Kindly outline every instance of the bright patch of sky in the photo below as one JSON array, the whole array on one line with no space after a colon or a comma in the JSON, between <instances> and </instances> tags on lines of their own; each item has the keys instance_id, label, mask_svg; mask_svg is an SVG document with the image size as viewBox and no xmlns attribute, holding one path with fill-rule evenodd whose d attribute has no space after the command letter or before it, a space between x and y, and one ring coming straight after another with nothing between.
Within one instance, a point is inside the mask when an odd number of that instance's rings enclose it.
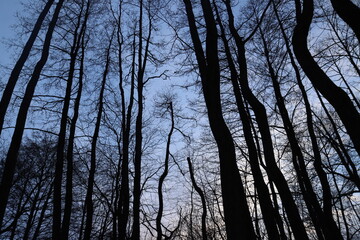
<instances>
[{"instance_id":1,"label":"bright patch of sky","mask_svg":"<svg viewBox=\"0 0 360 240\"><path fill-rule=\"evenodd\" d=\"M3 42L6 39L13 37L13 31L11 28L12 25L16 23L17 19L16 18L16 13L21 7L20 0L0 0L0 65L7 64L8 64L8 60L10 57L11 52L8 51L8 49Z\"/></svg>"}]
</instances>

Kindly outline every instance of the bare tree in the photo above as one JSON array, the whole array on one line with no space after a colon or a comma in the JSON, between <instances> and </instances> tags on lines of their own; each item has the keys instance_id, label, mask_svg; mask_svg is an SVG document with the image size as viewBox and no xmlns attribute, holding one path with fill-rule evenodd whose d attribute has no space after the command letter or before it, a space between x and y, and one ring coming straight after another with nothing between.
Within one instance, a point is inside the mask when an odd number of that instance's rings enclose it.
<instances>
[{"instance_id":1,"label":"bare tree","mask_svg":"<svg viewBox=\"0 0 360 240\"><path fill-rule=\"evenodd\" d=\"M8 107L14 90L16 84L19 78L21 72L28 57L29 56L34 43L43 24L45 18L54 2L54 0L49 0L44 7L39 16L24 47L20 56L13 69L11 73L8 81L3 93L0 104L0 136L1 134L6 113Z\"/></svg>"},{"instance_id":2,"label":"bare tree","mask_svg":"<svg viewBox=\"0 0 360 240\"><path fill-rule=\"evenodd\" d=\"M296 0L296 4L297 22L292 39L294 52L297 59L303 70L314 86L329 102L335 109L344 125L345 128L351 139L358 154L360 154L360 127L358 123L360 120L360 114L349 97L346 92L335 84L319 66L312 56L308 48L307 38L311 23L313 18L314 4L313 0L304 0L302 5L300 0Z\"/></svg>"},{"instance_id":3,"label":"bare tree","mask_svg":"<svg viewBox=\"0 0 360 240\"><path fill-rule=\"evenodd\" d=\"M220 74L218 52L217 32L216 25L210 2L205 0L201 1L201 5L206 24L206 55L205 55L199 36L191 2L187 0L184 1L192 40L196 57L198 63L205 101L207 107L209 120L211 129L218 146L220 162L220 170L222 189L222 194L224 205L225 219L228 239L238 239L242 237L249 239L255 239L255 234L250 215L243 184L236 163L235 149L231 134L223 118L220 97Z\"/></svg>"},{"instance_id":4,"label":"bare tree","mask_svg":"<svg viewBox=\"0 0 360 240\"><path fill-rule=\"evenodd\" d=\"M60 11L65 0L60 0L57 5L48 28L43 46L40 60L37 62L30 80L29 81L26 88L23 100L22 100L18 115L14 132L12 138L11 142L5 162L5 166L3 172L0 188L0 194L2 197L0 200L0 225L1 227L4 216L11 186L14 174L18 155L19 147L20 147L25 125L28 111L32 98L42 70L48 58L49 54L49 50L53 33L57 22Z\"/></svg>"}]
</instances>

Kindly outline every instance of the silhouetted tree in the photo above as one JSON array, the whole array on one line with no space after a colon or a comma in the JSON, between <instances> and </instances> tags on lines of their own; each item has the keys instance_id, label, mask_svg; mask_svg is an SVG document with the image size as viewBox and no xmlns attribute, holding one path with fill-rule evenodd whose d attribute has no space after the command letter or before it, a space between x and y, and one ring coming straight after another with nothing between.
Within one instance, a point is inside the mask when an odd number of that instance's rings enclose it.
<instances>
[{"instance_id":1,"label":"silhouetted tree","mask_svg":"<svg viewBox=\"0 0 360 240\"><path fill-rule=\"evenodd\" d=\"M12 183L16 165L18 153L20 147L25 125L28 111L32 98L42 70L48 58L49 54L49 50L53 33L57 22L60 11L65 0L60 0L57 4L55 9L50 23L48 28L43 46L40 60L38 61L36 65L29 81L26 88L24 96L21 103L18 115L14 132L12 138L11 142L5 162L0 188L0 195L2 196L0 200L0 226L2 225L10 190Z\"/></svg>"}]
</instances>

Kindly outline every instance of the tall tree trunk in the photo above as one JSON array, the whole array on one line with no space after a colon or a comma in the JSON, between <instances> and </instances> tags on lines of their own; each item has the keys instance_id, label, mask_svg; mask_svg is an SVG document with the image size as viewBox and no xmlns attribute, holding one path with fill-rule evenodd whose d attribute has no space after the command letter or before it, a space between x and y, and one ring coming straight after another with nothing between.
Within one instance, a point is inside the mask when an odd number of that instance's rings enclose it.
<instances>
[{"instance_id":1,"label":"tall tree trunk","mask_svg":"<svg viewBox=\"0 0 360 240\"><path fill-rule=\"evenodd\" d=\"M314 167L317 174L320 180L322 188L323 207L324 217L330 221L333 218L332 213L332 202L331 204L332 196L330 186L328 181L327 176L322 166L322 161L319 147L317 142L313 123L311 106L304 86L301 79L300 71L296 63L292 52L290 46L290 41L286 35L285 30L281 21L276 7L274 1L272 1L274 9L275 15L279 24L282 35L285 43L286 49L290 59L291 64L295 72L296 79L304 101L305 106L308 131L310 136L312 146L312 150L314 155ZM338 231L333 235L336 236L340 231L332 228L331 231Z\"/></svg>"},{"instance_id":2,"label":"tall tree trunk","mask_svg":"<svg viewBox=\"0 0 360 240\"><path fill-rule=\"evenodd\" d=\"M40 14L23 49L21 54L14 67L11 73L8 81L3 93L0 104L0 136L2 131L5 117L7 109L11 99L16 83L17 82L23 67L31 51L33 45L36 39L45 18L54 2L54 0L48 0L44 8Z\"/></svg>"},{"instance_id":3,"label":"tall tree trunk","mask_svg":"<svg viewBox=\"0 0 360 240\"><path fill-rule=\"evenodd\" d=\"M129 104L126 110L125 105L125 95L124 90L122 85L123 81L122 76L120 79L120 87L122 103L122 132L123 140L122 138L123 147L122 149L123 151L121 167L121 183L119 196L118 211L119 211L118 216L119 217L118 224L118 239L122 240L126 238L126 233L129 215L129 200L130 196L129 189L129 152L130 138L130 134L132 115L132 111L134 100L135 78L135 72L136 50L136 38L134 33L132 59L131 74L130 93L129 100Z\"/></svg>"},{"instance_id":4,"label":"tall tree trunk","mask_svg":"<svg viewBox=\"0 0 360 240\"><path fill-rule=\"evenodd\" d=\"M294 30L293 37L292 39L294 52L297 59L303 70L316 89L320 92L335 109L352 141L357 152L360 154L360 123L360 115L353 103L344 90L336 85L319 66L312 56L307 45L307 39L313 16L314 6L313 0L303 0L303 9L301 12L301 5L300 0L296 0L297 24Z\"/></svg>"},{"instance_id":5,"label":"tall tree trunk","mask_svg":"<svg viewBox=\"0 0 360 240\"><path fill-rule=\"evenodd\" d=\"M65 154L66 134L68 118L68 113L70 105L71 95L76 64L77 59L79 50L81 46L82 32L86 26L81 24L83 7L84 7L84 2L82 2L82 6L80 12L78 15L71 48L70 53L69 73L68 74L63 106L62 111L60 123L60 127L58 136L57 151L55 167L54 189L53 210L53 238L63 239L61 228L62 196L62 189L63 169ZM64 218L66 222L69 218L70 220L69 210L67 209L67 214ZM67 197L67 204L69 204L69 191ZM66 206L69 208L69 205ZM72 167L68 165L70 168Z\"/></svg>"},{"instance_id":6,"label":"tall tree trunk","mask_svg":"<svg viewBox=\"0 0 360 240\"><path fill-rule=\"evenodd\" d=\"M260 168L258 156L256 146L252 134L251 130L251 126L247 112L246 112L242 94L238 82L238 74L234 63L232 58L228 41L226 37L224 28L222 23L219 19L219 24L221 32L221 38L222 38L229 67L231 76L231 80L238 111L239 111L240 117L243 127L243 131L248 151L250 165L253 177L255 182L255 186L259 195L259 201L269 239L279 239L280 235L277 226L276 217L279 213L275 211L271 200L269 191L266 185ZM216 4L215 9L218 20L220 17Z\"/></svg>"},{"instance_id":7,"label":"tall tree trunk","mask_svg":"<svg viewBox=\"0 0 360 240\"><path fill-rule=\"evenodd\" d=\"M91 236L93 220L93 215L94 209L92 197L93 193L93 189L95 180L96 162L96 155L97 141L99 134L103 110L104 98L104 94L107 77L109 71L110 59L110 54L112 42L112 35L110 41L109 39L109 44L106 50L106 59L105 68L103 73L98 106L98 111L93 135L91 145L91 161L90 165L88 183L86 197L85 201L86 211L86 221L84 235L84 240L90 240Z\"/></svg>"},{"instance_id":8,"label":"tall tree trunk","mask_svg":"<svg viewBox=\"0 0 360 240\"><path fill-rule=\"evenodd\" d=\"M135 152L134 165L135 170L133 195L133 224L131 240L140 240L140 209L141 187L141 173L142 151L142 131L143 123L142 125L143 117L143 98L144 76L146 65L148 58L149 47L151 34L152 30L152 25L151 16L149 16L149 20L148 35L146 39L145 47L144 52L144 58L142 58L143 51L142 47L143 23L143 2L144 1L140 0L140 10L139 28L138 67L137 81L138 105L138 112L136 120Z\"/></svg>"},{"instance_id":9,"label":"tall tree trunk","mask_svg":"<svg viewBox=\"0 0 360 240\"><path fill-rule=\"evenodd\" d=\"M119 63L118 67L119 77L119 84L121 107L121 132L125 131L126 121L126 109L124 85L123 72L123 63L122 56L123 46L122 21L122 0L119 3L119 15L116 22L116 37L118 49L117 55ZM117 239L118 230L117 225L118 221L120 221L120 213L122 204L120 196L121 186L121 173L122 175L121 168L122 163L121 146L121 137L118 142L118 149L120 156L119 161L118 159L115 181L115 190L114 203L113 201L114 206L112 226L112 239ZM133 88L133 80L131 83L131 88ZM132 61L134 66L134 59L133 61ZM133 94L130 94L131 98Z\"/></svg>"},{"instance_id":10,"label":"tall tree trunk","mask_svg":"<svg viewBox=\"0 0 360 240\"><path fill-rule=\"evenodd\" d=\"M169 167L170 149L172 135L175 127L174 116L172 101L168 103L166 103L171 119L171 127L167 138L166 149L165 155L164 170L160 177L158 185L158 194L159 206L156 218L156 220L157 240L162 240L163 238L162 228L161 223L163 212L163 190L162 190L165 179L168 174Z\"/></svg>"},{"instance_id":11,"label":"tall tree trunk","mask_svg":"<svg viewBox=\"0 0 360 240\"><path fill-rule=\"evenodd\" d=\"M263 41L264 53L272 82L277 104L279 108L279 110L290 145L293 156L292 157L300 187L311 218L314 224L319 239L342 239L341 234L331 215L327 217L322 210L312 186L310 179L307 172L305 160L296 136L296 134L292 124L287 110L285 105L285 101L280 89L280 86L277 75L272 65L269 54L269 50L263 33L260 27L260 33L262 41Z\"/></svg>"},{"instance_id":12,"label":"tall tree trunk","mask_svg":"<svg viewBox=\"0 0 360 240\"><path fill-rule=\"evenodd\" d=\"M254 112L262 139L265 161L267 166L266 170L270 180L274 182L279 192L282 202L284 206L295 238L301 240L309 239L308 238L304 225L301 219L296 205L284 176L278 166L275 159L273 145L271 137L270 130L265 107L255 96L252 92L248 84L247 65L245 47L245 42L242 37L238 34L234 24L234 17L231 8L231 4L229 0L225 1L228 14L230 31L235 40L238 56L238 62L240 69L239 83L244 95L245 100L248 101Z\"/></svg>"},{"instance_id":13,"label":"tall tree trunk","mask_svg":"<svg viewBox=\"0 0 360 240\"><path fill-rule=\"evenodd\" d=\"M0 227L2 224L10 191L11 188L17 160L25 125L29 107L34 94L35 89L37 84L42 70L48 59L50 46L53 33L61 9L63 4L64 0L59 0L56 7L52 18L48 28L43 46L41 57L37 63L32 74L30 79L27 85L23 99L20 106L18 114L14 131L8 152L5 160L5 164L2 178L0 188L0 196L2 196L0 199Z\"/></svg>"},{"instance_id":14,"label":"tall tree trunk","mask_svg":"<svg viewBox=\"0 0 360 240\"><path fill-rule=\"evenodd\" d=\"M79 78L77 94L75 101L74 109L74 113L71 121L68 144L67 155L66 160L67 160L66 183L65 205L64 210L64 214L62 223L61 227L61 231L63 239L68 239L70 223L71 215L72 211L73 193L73 153L76 128L77 119L78 119L80 103L82 93L84 70L85 46L85 36L86 26L88 18L90 5L90 0L88 0L84 18L79 35L78 44L82 51L81 54L79 74ZM84 6L84 0L82 3L82 9Z\"/></svg>"},{"instance_id":15,"label":"tall tree trunk","mask_svg":"<svg viewBox=\"0 0 360 240\"><path fill-rule=\"evenodd\" d=\"M218 55L218 50L217 31L215 22L210 3L206 0L202 0L201 4L206 24L206 58L204 53L197 29L191 1L184 0L192 40L199 68L205 101L208 112L210 127L218 147L220 162L220 171L223 203L225 216L226 230L228 239L255 239L256 237L247 202L244 187L239 172L236 161L235 148L231 134L223 118L220 95L220 71Z\"/></svg>"}]
</instances>

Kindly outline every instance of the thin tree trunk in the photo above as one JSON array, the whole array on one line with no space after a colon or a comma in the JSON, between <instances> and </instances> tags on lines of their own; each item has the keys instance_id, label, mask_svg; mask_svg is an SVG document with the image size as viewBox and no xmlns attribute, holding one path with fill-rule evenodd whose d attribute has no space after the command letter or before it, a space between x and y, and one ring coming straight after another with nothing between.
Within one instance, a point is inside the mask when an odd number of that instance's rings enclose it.
<instances>
[{"instance_id":1,"label":"thin tree trunk","mask_svg":"<svg viewBox=\"0 0 360 240\"><path fill-rule=\"evenodd\" d=\"M24 232L23 239L23 240L27 240L29 237L30 231L34 223L34 220L36 216L36 210L38 206L37 206L40 196L42 186L41 183L46 179L43 179L44 173L45 172L41 171L39 179L39 181L36 186L37 191L36 192L34 197L32 200L32 202L28 218ZM45 166L42 166L42 168L43 170Z\"/></svg>"},{"instance_id":2,"label":"thin tree trunk","mask_svg":"<svg viewBox=\"0 0 360 240\"><path fill-rule=\"evenodd\" d=\"M319 239L338 239L342 239L341 233L333 219L332 214L328 215L324 214L318 201L307 172L305 161L292 124L287 110L285 105L285 101L280 89L280 85L278 81L277 76L270 60L269 50L261 28L260 29L260 33L263 43L264 49L264 53L272 82L277 104L279 108L280 113L290 145L293 156L293 162L304 199L308 209L311 218L314 224ZM331 189L326 189L328 193ZM328 186L327 178L326 180L327 186ZM326 199L331 201L331 194L330 199Z\"/></svg>"},{"instance_id":3,"label":"thin tree trunk","mask_svg":"<svg viewBox=\"0 0 360 240\"><path fill-rule=\"evenodd\" d=\"M328 131L326 126L324 124L320 118L320 124L322 125L325 132L328 137L329 138L327 138L331 145L337 153L341 162L345 168L349 175L349 180L353 181L356 186L360 191L360 177L357 170L355 163L352 160L343 142L335 122L333 118L329 112L322 98L318 92L317 90L316 93L320 101L320 103L333 129L335 136L335 140L332 134Z\"/></svg>"},{"instance_id":4,"label":"thin tree trunk","mask_svg":"<svg viewBox=\"0 0 360 240\"><path fill-rule=\"evenodd\" d=\"M125 96L122 84L122 78L120 78L120 85L122 104L122 119L123 151L121 169L121 181L119 201L118 208L119 213L118 230L118 239L122 240L126 238L126 233L129 215L129 200L130 196L129 189L129 156L130 134L132 114L132 110L134 101L135 75L136 47L136 39L134 33L132 60L130 89L129 104L126 110L125 105Z\"/></svg>"},{"instance_id":5,"label":"thin tree trunk","mask_svg":"<svg viewBox=\"0 0 360 240\"><path fill-rule=\"evenodd\" d=\"M75 136L76 128L76 123L78 118L79 112L80 102L82 93L84 70L85 46L85 36L86 26L88 18L90 5L90 0L88 0L86 8L84 20L82 24L78 39L77 41L78 47L82 49L81 57L80 62L79 84L75 101L74 109L74 113L71 121L68 144L67 155L66 159L67 159L66 184L65 205L64 210L64 214L61 228L61 232L63 236L63 239L68 239L70 223L71 215L72 211L73 193L73 153ZM82 9L84 7L82 4ZM79 20L81 16L80 13ZM84 1L81 3L84 4ZM77 54L77 49L76 54Z\"/></svg>"},{"instance_id":6,"label":"thin tree trunk","mask_svg":"<svg viewBox=\"0 0 360 240\"><path fill-rule=\"evenodd\" d=\"M325 172L322 166L322 162L321 157L320 150L317 142L314 128L310 103L304 86L301 79L300 71L296 63L290 47L290 41L286 35L285 30L281 21L276 7L274 1L272 1L276 18L277 18L283 38L285 43L286 49L290 59L291 64L295 72L297 83L302 95L304 101L307 119L307 126L311 141L313 154L314 154L314 166L321 183L323 194L322 193L323 199L323 210L327 217L328 218L332 217L332 205L331 201L332 197L330 186Z\"/></svg>"},{"instance_id":7,"label":"thin tree trunk","mask_svg":"<svg viewBox=\"0 0 360 240\"><path fill-rule=\"evenodd\" d=\"M295 239L304 240L308 239L308 237L303 223L294 200L292 196L288 185L285 178L276 163L273 150L273 145L270 132L269 123L268 125L266 110L264 106L254 95L249 87L247 71L247 64L245 52L245 42L242 37L238 34L234 24L234 17L231 8L230 0L225 1L228 14L230 31L235 40L238 53L238 62L240 69L240 75L239 82L245 98L253 109L262 139L264 152L265 161L267 166L266 170L270 180L274 182L279 192L281 199L286 211Z\"/></svg>"},{"instance_id":8,"label":"thin tree trunk","mask_svg":"<svg viewBox=\"0 0 360 240\"><path fill-rule=\"evenodd\" d=\"M161 240L163 237L161 223L163 212L163 190L162 190L165 179L168 174L169 166L170 148L171 142L171 138L175 127L174 116L172 101L168 103L165 103L168 105L168 109L171 117L171 126L167 139L165 157L164 170L160 177L158 185L158 195L159 205L158 212L156 218L156 220L157 240Z\"/></svg>"},{"instance_id":9,"label":"thin tree trunk","mask_svg":"<svg viewBox=\"0 0 360 240\"><path fill-rule=\"evenodd\" d=\"M48 28L45 39L40 60L38 61L36 65L29 81L27 85L23 99L20 106L18 114L14 131L8 152L5 160L5 164L2 178L0 188L0 227L2 224L10 191L11 188L17 160L25 125L29 107L34 94L35 89L37 84L42 70L48 59L50 46L53 33L61 9L63 4L64 0L59 0Z\"/></svg>"},{"instance_id":10,"label":"thin tree trunk","mask_svg":"<svg viewBox=\"0 0 360 240\"><path fill-rule=\"evenodd\" d=\"M122 132L125 131L126 122L126 118L125 116L126 112L125 99L125 94L123 85L124 78L123 80L123 75L122 56L123 46L122 23L122 0L119 3L119 15L116 22L117 26L117 30L116 34L117 44L119 48L118 50L119 72L119 84L121 104L121 121ZM118 161L116 174L115 181L115 191L114 208L112 230L112 239L117 239L117 232L118 234L117 224L120 219L122 202L122 198L120 196L121 187L122 185L120 184L122 171L121 172L123 154L121 154L121 143L122 139L120 138L118 145L118 149L120 157ZM133 81L130 85L133 86ZM132 97L132 94L129 95ZM133 64L134 66L134 59ZM135 40L135 35L134 38Z\"/></svg>"},{"instance_id":11,"label":"thin tree trunk","mask_svg":"<svg viewBox=\"0 0 360 240\"><path fill-rule=\"evenodd\" d=\"M27 202L26 200L24 205L23 202L23 201L25 193L27 189L27 185L29 181L28 179L24 184L20 194L18 201L19 201L17 205L16 212L12 222L10 225L11 227L11 231L10 240L13 240L15 237L16 230L18 226L18 223L19 219L23 214L24 206L25 206Z\"/></svg>"},{"instance_id":12,"label":"thin tree trunk","mask_svg":"<svg viewBox=\"0 0 360 240\"><path fill-rule=\"evenodd\" d=\"M250 165L253 176L255 182L255 186L259 195L259 201L269 239L279 239L280 236L278 230L276 223L276 215L280 213L276 212L272 204L269 191L265 183L260 167L255 143L252 135L250 122L249 121L249 117L245 109L243 98L240 88L238 84L238 76L236 68L231 55L229 46L228 41L225 35L225 31L223 25L219 20L219 24L221 31L221 37L223 41L227 59L231 75L231 80L238 110L240 115L240 119L242 123L243 127L243 131L248 150L249 158ZM217 7L215 7L217 18L220 19Z\"/></svg>"},{"instance_id":13,"label":"thin tree trunk","mask_svg":"<svg viewBox=\"0 0 360 240\"><path fill-rule=\"evenodd\" d=\"M37 226L35 230L33 235L32 240L34 240L38 239L39 233L40 235L40 230L45 217L45 214L47 210L48 204L52 195L53 184L51 181L50 185L46 198L42 207L40 215L38 221Z\"/></svg>"},{"instance_id":14,"label":"thin tree trunk","mask_svg":"<svg viewBox=\"0 0 360 240\"><path fill-rule=\"evenodd\" d=\"M338 199L340 206L341 215L343 220L343 224L345 228L346 235L346 239L348 240L352 239L350 237L349 226L346 218L345 209L343 203L343 201L341 197L341 190L340 190L334 174L331 174L331 175L333 179L334 185L337 192L338 198ZM332 167L330 162L328 158L329 166L331 166ZM338 225L341 226L340 221L338 221ZM335 207L336 208L336 204L334 204L334 209ZM335 209L335 210L338 215L338 211Z\"/></svg>"},{"instance_id":15,"label":"thin tree trunk","mask_svg":"<svg viewBox=\"0 0 360 240\"><path fill-rule=\"evenodd\" d=\"M7 109L11 99L14 89L24 65L31 51L33 45L36 39L45 18L54 2L54 0L48 0L44 8L40 14L23 49L21 54L14 67L11 73L8 81L3 93L0 104L0 136L2 131L5 117Z\"/></svg>"},{"instance_id":16,"label":"thin tree trunk","mask_svg":"<svg viewBox=\"0 0 360 240\"><path fill-rule=\"evenodd\" d=\"M91 145L91 160L89 174L87 190L85 202L86 210L86 219L84 235L84 240L90 240L91 236L93 220L93 215L94 209L92 197L95 178L96 164L96 155L97 141L99 134L103 110L104 98L104 94L107 77L109 71L110 59L110 54L112 42L112 35L108 46L106 50L106 60L100 92L98 107L98 111Z\"/></svg>"},{"instance_id":17,"label":"thin tree trunk","mask_svg":"<svg viewBox=\"0 0 360 240\"><path fill-rule=\"evenodd\" d=\"M202 223L201 227L202 231L202 238L203 240L207 240L207 229L206 224L207 208L205 198L205 196L201 188L197 185L194 175L192 164L190 159L188 156L187 161L189 166L189 170L192 183L193 186L196 191L199 195L201 199L202 207Z\"/></svg>"},{"instance_id":18,"label":"thin tree trunk","mask_svg":"<svg viewBox=\"0 0 360 240\"><path fill-rule=\"evenodd\" d=\"M141 187L141 172L142 150L142 140L143 100L144 75L148 58L148 54L151 34L152 30L152 25L151 16L149 16L149 22L148 35L146 39L146 43L144 51L144 57L142 60L142 50L143 20L143 2L144 1L140 0L140 11L139 28L138 67L137 81L138 103L138 114L136 120L135 148L134 169L134 174L133 205L133 224L131 240L140 240L140 209Z\"/></svg>"}]
</instances>

